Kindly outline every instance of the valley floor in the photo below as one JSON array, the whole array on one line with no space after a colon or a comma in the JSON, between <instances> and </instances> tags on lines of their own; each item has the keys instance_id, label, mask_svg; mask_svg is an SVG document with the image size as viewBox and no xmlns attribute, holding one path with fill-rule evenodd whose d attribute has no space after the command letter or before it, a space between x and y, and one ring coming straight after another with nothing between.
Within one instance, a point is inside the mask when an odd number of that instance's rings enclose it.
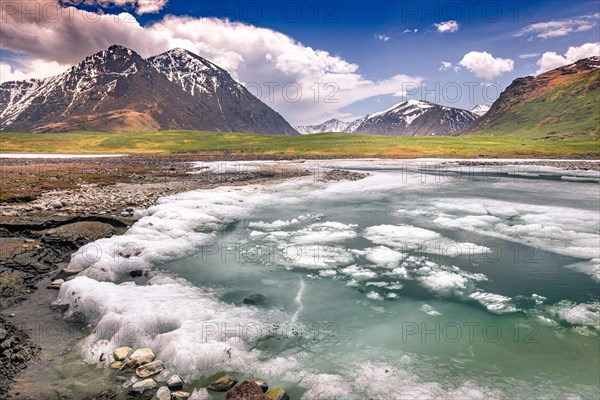
<instances>
[{"instance_id":1,"label":"valley floor","mask_svg":"<svg viewBox=\"0 0 600 400\"><path fill-rule=\"evenodd\" d=\"M160 131L133 133L96 133L84 132L45 134L15 133L0 133L0 148L3 153L63 153L86 154L155 154L159 153L192 154L204 157L241 157L245 159L259 159L263 157L274 159L285 159L301 157L311 158L322 157L332 158L343 157L353 158L370 157L407 159L424 157L473 158L600 158L600 141L597 135L577 135L558 138L550 137L534 137L520 138L501 136L409 137L397 137L335 133L328 133L298 136L243 134L186 131Z\"/></svg>"}]
</instances>

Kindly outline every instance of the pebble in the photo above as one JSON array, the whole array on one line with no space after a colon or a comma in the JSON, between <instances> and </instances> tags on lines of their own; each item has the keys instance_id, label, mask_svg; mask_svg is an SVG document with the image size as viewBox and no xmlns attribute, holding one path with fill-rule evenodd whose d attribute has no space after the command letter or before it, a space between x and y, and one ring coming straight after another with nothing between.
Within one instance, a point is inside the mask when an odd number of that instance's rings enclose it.
<instances>
[{"instance_id":1,"label":"pebble","mask_svg":"<svg viewBox=\"0 0 600 400\"><path fill-rule=\"evenodd\" d=\"M225 375L212 382L207 388L209 390L219 392L223 392L227 391L237 384L237 380L230 375Z\"/></svg>"},{"instance_id":2,"label":"pebble","mask_svg":"<svg viewBox=\"0 0 600 400\"><path fill-rule=\"evenodd\" d=\"M178 375L174 375L170 377L169 377L166 382L167 387L172 390L181 390L183 387L183 381Z\"/></svg>"},{"instance_id":3,"label":"pebble","mask_svg":"<svg viewBox=\"0 0 600 400\"><path fill-rule=\"evenodd\" d=\"M135 382L129 391L128 390L128 395L134 397L149 397L153 392L157 390L157 383L152 379L146 379L141 381Z\"/></svg>"},{"instance_id":4,"label":"pebble","mask_svg":"<svg viewBox=\"0 0 600 400\"><path fill-rule=\"evenodd\" d=\"M122 370L135 370L140 366L151 362L155 360L155 355L153 351L149 348L142 348L134 351L126 362L122 365Z\"/></svg>"},{"instance_id":5,"label":"pebble","mask_svg":"<svg viewBox=\"0 0 600 400\"><path fill-rule=\"evenodd\" d=\"M124 346L125 347L120 347L113 351L113 358L117 361L122 361L126 359L128 355L134 350L130 347Z\"/></svg>"},{"instance_id":6,"label":"pebble","mask_svg":"<svg viewBox=\"0 0 600 400\"><path fill-rule=\"evenodd\" d=\"M174 400L186 400L190 398L191 394L192 393L181 391L177 391L172 393L171 394L171 399Z\"/></svg>"},{"instance_id":7,"label":"pebble","mask_svg":"<svg viewBox=\"0 0 600 400\"><path fill-rule=\"evenodd\" d=\"M116 361L110 364L110 368L114 370L118 370L122 367L123 363L120 361Z\"/></svg>"},{"instance_id":8,"label":"pebble","mask_svg":"<svg viewBox=\"0 0 600 400\"><path fill-rule=\"evenodd\" d=\"M61 271L65 274L68 275L75 275L81 273L83 270L83 268L65 268Z\"/></svg>"},{"instance_id":9,"label":"pebble","mask_svg":"<svg viewBox=\"0 0 600 400\"><path fill-rule=\"evenodd\" d=\"M160 387L157 392L155 398L158 400L171 400L171 394L170 390L166 387L162 386L164 387Z\"/></svg>"},{"instance_id":10,"label":"pebble","mask_svg":"<svg viewBox=\"0 0 600 400\"><path fill-rule=\"evenodd\" d=\"M65 281L62 279L57 279L53 281L52 281L49 287L51 289L60 289L60 288Z\"/></svg>"},{"instance_id":11,"label":"pebble","mask_svg":"<svg viewBox=\"0 0 600 400\"><path fill-rule=\"evenodd\" d=\"M157 360L152 362L145 364L141 366L136 369L136 375L141 378L147 378L154 375L158 374L166 368L164 364L161 360Z\"/></svg>"},{"instance_id":12,"label":"pebble","mask_svg":"<svg viewBox=\"0 0 600 400\"><path fill-rule=\"evenodd\" d=\"M264 395L263 399L266 400L289 400L289 396L282 388L278 387L277 387L270 390Z\"/></svg>"}]
</instances>

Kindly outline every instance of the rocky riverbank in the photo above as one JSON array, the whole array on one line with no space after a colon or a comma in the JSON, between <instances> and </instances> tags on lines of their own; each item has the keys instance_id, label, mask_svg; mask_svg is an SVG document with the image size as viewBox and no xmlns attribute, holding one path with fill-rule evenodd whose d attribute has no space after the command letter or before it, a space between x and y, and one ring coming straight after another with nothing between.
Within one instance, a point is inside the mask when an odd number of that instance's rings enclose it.
<instances>
[{"instance_id":1,"label":"rocky riverbank","mask_svg":"<svg viewBox=\"0 0 600 400\"><path fill-rule=\"evenodd\" d=\"M180 376L171 372L162 360L157 359L153 350L149 348L134 349L125 346L116 349L111 355L101 354L105 367L114 371L110 376L113 382L120 385L123 392L132 398L151 398L159 400L196 400L208 398L208 392L225 393L225 400L289 400L289 396L282 388L276 387L269 390L269 386L266 381L252 378L246 379L238 386L239 379L229 374L222 374L204 387L186 383ZM107 390L93 396L88 399L97 399L109 394L116 398L117 394L112 390Z\"/></svg>"},{"instance_id":2,"label":"rocky riverbank","mask_svg":"<svg viewBox=\"0 0 600 400\"><path fill-rule=\"evenodd\" d=\"M308 174L304 169L241 169L226 171L207 167L196 171L188 161L199 161L194 156L146 157L135 156L92 160L66 159L62 160L18 159L0 161L2 190L0 206L0 399L6 398L12 378L39 352L38 345L12 321L10 309L27 299L36 290L54 290L60 287L61 280L78 271L64 271L72 253L83 245L101 238L124 233L136 218L135 212L151 206L159 197L196 189L206 189L224 185L242 185L252 183L261 183ZM39 287L40 280L52 276L53 283Z\"/></svg>"}]
</instances>

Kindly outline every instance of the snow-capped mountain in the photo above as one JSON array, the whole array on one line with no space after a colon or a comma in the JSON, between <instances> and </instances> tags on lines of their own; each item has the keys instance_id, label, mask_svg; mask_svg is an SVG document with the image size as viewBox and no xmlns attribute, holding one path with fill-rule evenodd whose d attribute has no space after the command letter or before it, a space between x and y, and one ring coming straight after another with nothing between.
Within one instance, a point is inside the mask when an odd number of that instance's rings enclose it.
<instances>
[{"instance_id":1,"label":"snow-capped mountain","mask_svg":"<svg viewBox=\"0 0 600 400\"><path fill-rule=\"evenodd\" d=\"M331 120L319 125L300 126L296 128L303 134L310 133L333 132L360 133L396 136L411 136L450 135L472 124L478 119L478 115L470 111L444 106L429 102L417 100L409 100L397 104L383 111L370 114L350 122Z\"/></svg>"},{"instance_id":2,"label":"snow-capped mountain","mask_svg":"<svg viewBox=\"0 0 600 400\"><path fill-rule=\"evenodd\" d=\"M296 135L296 131L289 125L285 119L249 92L245 87L234 80L227 71L195 54L183 49L177 48L147 59L154 68L165 75L170 80L191 95L198 101L208 105L210 109L217 111L221 120L221 131L240 132L255 132L262 133Z\"/></svg>"},{"instance_id":3,"label":"snow-capped mountain","mask_svg":"<svg viewBox=\"0 0 600 400\"><path fill-rule=\"evenodd\" d=\"M486 104L477 104L472 110L471 108L471 112L481 117L487 113L490 110L491 106Z\"/></svg>"},{"instance_id":4,"label":"snow-capped mountain","mask_svg":"<svg viewBox=\"0 0 600 400\"><path fill-rule=\"evenodd\" d=\"M367 117L362 117L355 120L347 122L336 119L332 119L325 122L321 124L313 125L309 125L295 126L296 130L302 134L312 134L328 132L332 132L353 133L357 128Z\"/></svg>"},{"instance_id":5,"label":"snow-capped mountain","mask_svg":"<svg viewBox=\"0 0 600 400\"><path fill-rule=\"evenodd\" d=\"M475 122L479 116L469 111L440 105L426 101L416 100L409 100L397 104L381 112L371 114L356 128L355 133L379 134L393 136L443 136L452 134Z\"/></svg>"},{"instance_id":6,"label":"snow-capped mountain","mask_svg":"<svg viewBox=\"0 0 600 400\"><path fill-rule=\"evenodd\" d=\"M302 134L311 134L327 132L347 132L347 128L354 122L346 122L336 119L332 119L317 125L308 125L296 126L295 129Z\"/></svg>"},{"instance_id":7,"label":"snow-capped mountain","mask_svg":"<svg viewBox=\"0 0 600 400\"><path fill-rule=\"evenodd\" d=\"M179 129L268 133L297 134L295 130L278 114L253 96L231 78L227 72L199 57L186 54L176 58L184 51L174 50L173 63L163 60L159 56L146 60L133 51L122 46L114 45L91 56L59 75L44 79L3 83L0 87L0 130L48 132L84 130L93 131L132 131L166 129ZM214 101L216 94L223 95L226 106L222 107ZM195 63L204 65L210 73L203 73ZM231 105L229 99L235 95L241 100ZM207 98L199 97L197 93L203 93ZM255 116L257 112L261 114L259 118Z\"/></svg>"}]
</instances>

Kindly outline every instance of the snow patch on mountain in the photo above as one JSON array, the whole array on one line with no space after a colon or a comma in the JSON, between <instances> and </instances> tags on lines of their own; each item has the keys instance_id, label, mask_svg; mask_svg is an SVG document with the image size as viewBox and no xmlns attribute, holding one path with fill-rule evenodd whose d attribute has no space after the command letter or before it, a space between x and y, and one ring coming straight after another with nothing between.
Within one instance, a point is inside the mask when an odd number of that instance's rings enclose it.
<instances>
[{"instance_id":1,"label":"snow patch on mountain","mask_svg":"<svg viewBox=\"0 0 600 400\"><path fill-rule=\"evenodd\" d=\"M304 125L295 127L297 131L304 135L307 134L313 134L327 132L347 132L350 125L354 123L354 121L349 122L345 122L337 119L332 119L317 125Z\"/></svg>"},{"instance_id":2,"label":"snow patch on mountain","mask_svg":"<svg viewBox=\"0 0 600 400\"><path fill-rule=\"evenodd\" d=\"M478 115L480 117L484 115L490 110L491 106L486 104L477 104L472 110L471 108L471 113Z\"/></svg>"}]
</instances>

